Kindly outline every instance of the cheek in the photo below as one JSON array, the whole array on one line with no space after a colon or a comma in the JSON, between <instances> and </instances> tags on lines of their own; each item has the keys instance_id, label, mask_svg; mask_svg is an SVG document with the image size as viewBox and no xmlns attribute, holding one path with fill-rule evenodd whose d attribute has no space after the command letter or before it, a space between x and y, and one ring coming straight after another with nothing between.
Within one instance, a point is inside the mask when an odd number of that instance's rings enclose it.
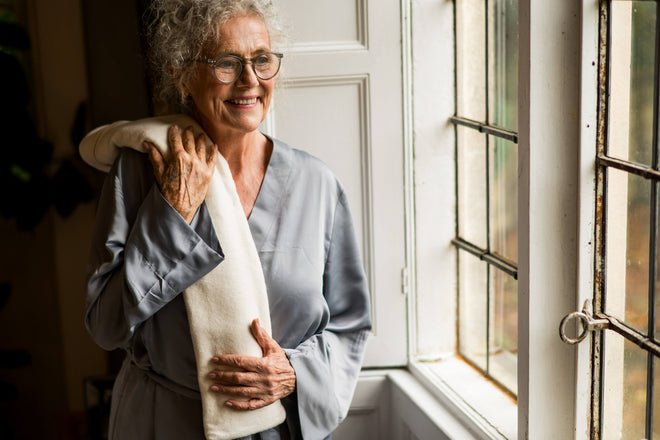
<instances>
[{"instance_id":1,"label":"cheek","mask_svg":"<svg viewBox=\"0 0 660 440\"><path fill-rule=\"evenodd\" d=\"M273 84L268 84L270 85L264 86L264 88L266 92L264 95L264 106L268 106L272 100L274 87Z\"/></svg>"},{"instance_id":2,"label":"cheek","mask_svg":"<svg viewBox=\"0 0 660 440\"><path fill-rule=\"evenodd\" d=\"M227 91L228 87L216 81L203 80L199 80L191 82L189 89L190 94L194 102L197 107L216 107L219 103L221 104L227 96Z\"/></svg>"}]
</instances>

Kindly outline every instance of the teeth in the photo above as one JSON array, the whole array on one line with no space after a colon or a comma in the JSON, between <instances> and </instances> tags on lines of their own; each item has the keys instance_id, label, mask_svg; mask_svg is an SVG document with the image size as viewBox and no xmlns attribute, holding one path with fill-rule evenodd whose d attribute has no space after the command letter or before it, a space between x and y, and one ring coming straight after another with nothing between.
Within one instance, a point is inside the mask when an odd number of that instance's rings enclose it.
<instances>
[{"instance_id":1,"label":"teeth","mask_svg":"<svg viewBox=\"0 0 660 440\"><path fill-rule=\"evenodd\" d=\"M229 100L229 102L240 105L247 105L256 103L257 99L258 98L252 98L250 99L235 99Z\"/></svg>"}]
</instances>

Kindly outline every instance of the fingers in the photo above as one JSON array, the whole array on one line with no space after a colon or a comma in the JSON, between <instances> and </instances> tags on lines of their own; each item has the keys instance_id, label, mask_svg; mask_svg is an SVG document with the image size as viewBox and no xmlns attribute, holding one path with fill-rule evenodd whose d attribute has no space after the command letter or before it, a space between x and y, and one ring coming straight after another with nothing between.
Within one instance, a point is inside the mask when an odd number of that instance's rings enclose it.
<instances>
[{"instance_id":1,"label":"fingers","mask_svg":"<svg viewBox=\"0 0 660 440\"><path fill-rule=\"evenodd\" d=\"M178 151L184 149L182 140L181 133L177 125L171 125L168 130L168 142L172 156Z\"/></svg>"},{"instance_id":2,"label":"fingers","mask_svg":"<svg viewBox=\"0 0 660 440\"><path fill-rule=\"evenodd\" d=\"M228 367L235 370L242 371L260 373L264 373L263 358L233 354L223 355L216 356L210 361L219 366Z\"/></svg>"},{"instance_id":3,"label":"fingers","mask_svg":"<svg viewBox=\"0 0 660 440\"><path fill-rule=\"evenodd\" d=\"M215 163L211 164L208 159L217 160L217 147L209 151L206 146L207 136L203 135L195 137L192 125L181 131L177 125L168 126L167 139L169 150L166 156L162 156L155 146L145 143L145 149L149 152L160 191L167 202L189 223L206 197L215 168Z\"/></svg>"},{"instance_id":4,"label":"fingers","mask_svg":"<svg viewBox=\"0 0 660 440\"><path fill-rule=\"evenodd\" d=\"M262 376L260 374L251 372L243 372L219 370L214 370L207 376L217 384L228 386L244 387L257 385L263 382Z\"/></svg>"},{"instance_id":5,"label":"fingers","mask_svg":"<svg viewBox=\"0 0 660 440\"><path fill-rule=\"evenodd\" d=\"M183 146L186 152L191 155L196 153L196 144L192 126L188 126L183 132L181 136L182 138Z\"/></svg>"},{"instance_id":6,"label":"fingers","mask_svg":"<svg viewBox=\"0 0 660 440\"><path fill-rule=\"evenodd\" d=\"M207 156L206 154L207 166L208 166L214 169L218 160L218 156L219 152L217 144L213 144L212 146L207 148Z\"/></svg>"},{"instance_id":7,"label":"fingers","mask_svg":"<svg viewBox=\"0 0 660 440\"><path fill-rule=\"evenodd\" d=\"M247 401L228 400L225 404L230 407L239 410L244 410L246 411L251 410L255 410L266 406L275 401L270 402L259 399L251 399Z\"/></svg>"},{"instance_id":8,"label":"fingers","mask_svg":"<svg viewBox=\"0 0 660 440\"><path fill-rule=\"evenodd\" d=\"M155 176L159 176L163 174L165 167L164 159L160 151L151 143L145 140L143 143L144 148L146 149L151 163L154 169Z\"/></svg>"},{"instance_id":9,"label":"fingers","mask_svg":"<svg viewBox=\"0 0 660 440\"><path fill-rule=\"evenodd\" d=\"M185 129L182 132L177 125L173 125L168 128L168 142L173 155L179 150L183 150L189 154L194 154L208 165L214 163L217 159L217 145L207 146L209 139L205 133L201 133L195 137L193 127L189 126Z\"/></svg>"},{"instance_id":10,"label":"fingers","mask_svg":"<svg viewBox=\"0 0 660 440\"><path fill-rule=\"evenodd\" d=\"M270 404L292 392L292 385L281 381L274 377L265 377L261 374L253 373L221 371L214 371L207 376L215 382L210 388L211 391L223 394L231 398L225 404L236 409L243 410L253 410Z\"/></svg>"},{"instance_id":11,"label":"fingers","mask_svg":"<svg viewBox=\"0 0 660 440\"><path fill-rule=\"evenodd\" d=\"M217 145L207 146L210 140L205 133L200 133L195 138L193 126L189 126L181 133L176 125L173 125L170 129L170 140L172 148L177 148L178 140L180 140L183 149L189 154L195 154L199 160L203 161L207 166L213 164L217 161ZM179 133L180 137L175 136Z\"/></svg>"},{"instance_id":12,"label":"fingers","mask_svg":"<svg viewBox=\"0 0 660 440\"><path fill-rule=\"evenodd\" d=\"M270 397L262 396L265 394L262 388L257 386L240 386L236 385L214 384L211 388L211 390L217 393L221 393L235 399L247 400L248 399L256 399L263 400Z\"/></svg>"},{"instance_id":13,"label":"fingers","mask_svg":"<svg viewBox=\"0 0 660 440\"><path fill-rule=\"evenodd\" d=\"M206 143L206 134L202 133L198 135L197 136L195 140L195 148L197 156L201 159L206 159L208 160L207 148Z\"/></svg>"},{"instance_id":14,"label":"fingers","mask_svg":"<svg viewBox=\"0 0 660 440\"><path fill-rule=\"evenodd\" d=\"M254 410L265 406L279 399L279 397L271 390L269 391L264 385L264 379L260 374L252 373L221 371L216 370L207 376L215 382L209 389L216 393L220 393L230 397L230 399L224 403L229 407L240 410Z\"/></svg>"},{"instance_id":15,"label":"fingers","mask_svg":"<svg viewBox=\"0 0 660 440\"><path fill-rule=\"evenodd\" d=\"M260 326L260 322L258 317L251 322L250 329L252 334L256 341L262 349L263 356L266 356L277 351L280 348L276 341L270 337L270 335Z\"/></svg>"},{"instance_id":16,"label":"fingers","mask_svg":"<svg viewBox=\"0 0 660 440\"><path fill-rule=\"evenodd\" d=\"M222 393L238 400L227 400L226 405L239 410L251 410L265 406L292 393L295 389L296 383L296 374L284 351L278 344L259 324L259 319L254 319L250 325L250 330L263 352L263 357L258 357L233 354L228 354L215 356L210 360L221 368L211 371L207 376L212 382L210 390L214 392Z\"/></svg>"}]
</instances>

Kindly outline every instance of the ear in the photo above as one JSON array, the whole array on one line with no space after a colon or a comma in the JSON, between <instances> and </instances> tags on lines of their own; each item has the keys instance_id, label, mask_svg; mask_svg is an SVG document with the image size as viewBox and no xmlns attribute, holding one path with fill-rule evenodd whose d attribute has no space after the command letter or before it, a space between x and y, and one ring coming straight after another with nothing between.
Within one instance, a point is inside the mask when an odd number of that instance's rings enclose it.
<instances>
[{"instance_id":1,"label":"ear","mask_svg":"<svg viewBox=\"0 0 660 440\"><path fill-rule=\"evenodd\" d=\"M168 66L168 71L176 87L180 97L182 101L189 99L191 95L188 85L189 76L183 71L174 69L172 66Z\"/></svg>"},{"instance_id":2,"label":"ear","mask_svg":"<svg viewBox=\"0 0 660 440\"><path fill-rule=\"evenodd\" d=\"M181 82L179 90L181 95L181 99L186 100L191 99L191 93L189 88L185 82Z\"/></svg>"},{"instance_id":3,"label":"ear","mask_svg":"<svg viewBox=\"0 0 660 440\"><path fill-rule=\"evenodd\" d=\"M185 84L182 84L181 88L180 86L180 91L181 97L183 100L187 100L187 99L191 98L191 94L188 88Z\"/></svg>"}]
</instances>

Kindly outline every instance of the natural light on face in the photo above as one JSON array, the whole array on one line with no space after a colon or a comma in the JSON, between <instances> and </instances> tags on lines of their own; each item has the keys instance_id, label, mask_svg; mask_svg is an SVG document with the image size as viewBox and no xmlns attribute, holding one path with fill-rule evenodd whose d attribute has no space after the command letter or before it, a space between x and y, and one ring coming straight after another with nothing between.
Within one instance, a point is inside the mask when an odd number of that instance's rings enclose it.
<instances>
[{"instance_id":1,"label":"natural light on face","mask_svg":"<svg viewBox=\"0 0 660 440\"><path fill-rule=\"evenodd\" d=\"M456 106L457 116L469 119L514 132L518 129L517 105L518 39L518 9L516 0L456 0L456 7ZM458 236L517 266L518 228L517 190L518 148L515 142L458 125L456 130L457 140L457 207ZM512 276L466 252L458 250L459 277L458 348L461 355L513 393L517 393L517 282Z\"/></svg>"},{"instance_id":2,"label":"natural light on face","mask_svg":"<svg viewBox=\"0 0 660 440\"><path fill-rule=\"evenodd\" d=\"M610 47L610 93L607 155L648 166L652 166L653 110L656 18L656 2L618 1L611 5L612 36ZM606 251L606 279L605 311L644 333L648 332L649 292L649 276L651 180L610 168L607 172ZM645 437L647 373L647 355L645 351L617 335L606 332L604 349L602 429L603 439L639 439ZM660 393L656 390L654 400L654 434L660 436Z\"/></svg>"}]
</instances>

